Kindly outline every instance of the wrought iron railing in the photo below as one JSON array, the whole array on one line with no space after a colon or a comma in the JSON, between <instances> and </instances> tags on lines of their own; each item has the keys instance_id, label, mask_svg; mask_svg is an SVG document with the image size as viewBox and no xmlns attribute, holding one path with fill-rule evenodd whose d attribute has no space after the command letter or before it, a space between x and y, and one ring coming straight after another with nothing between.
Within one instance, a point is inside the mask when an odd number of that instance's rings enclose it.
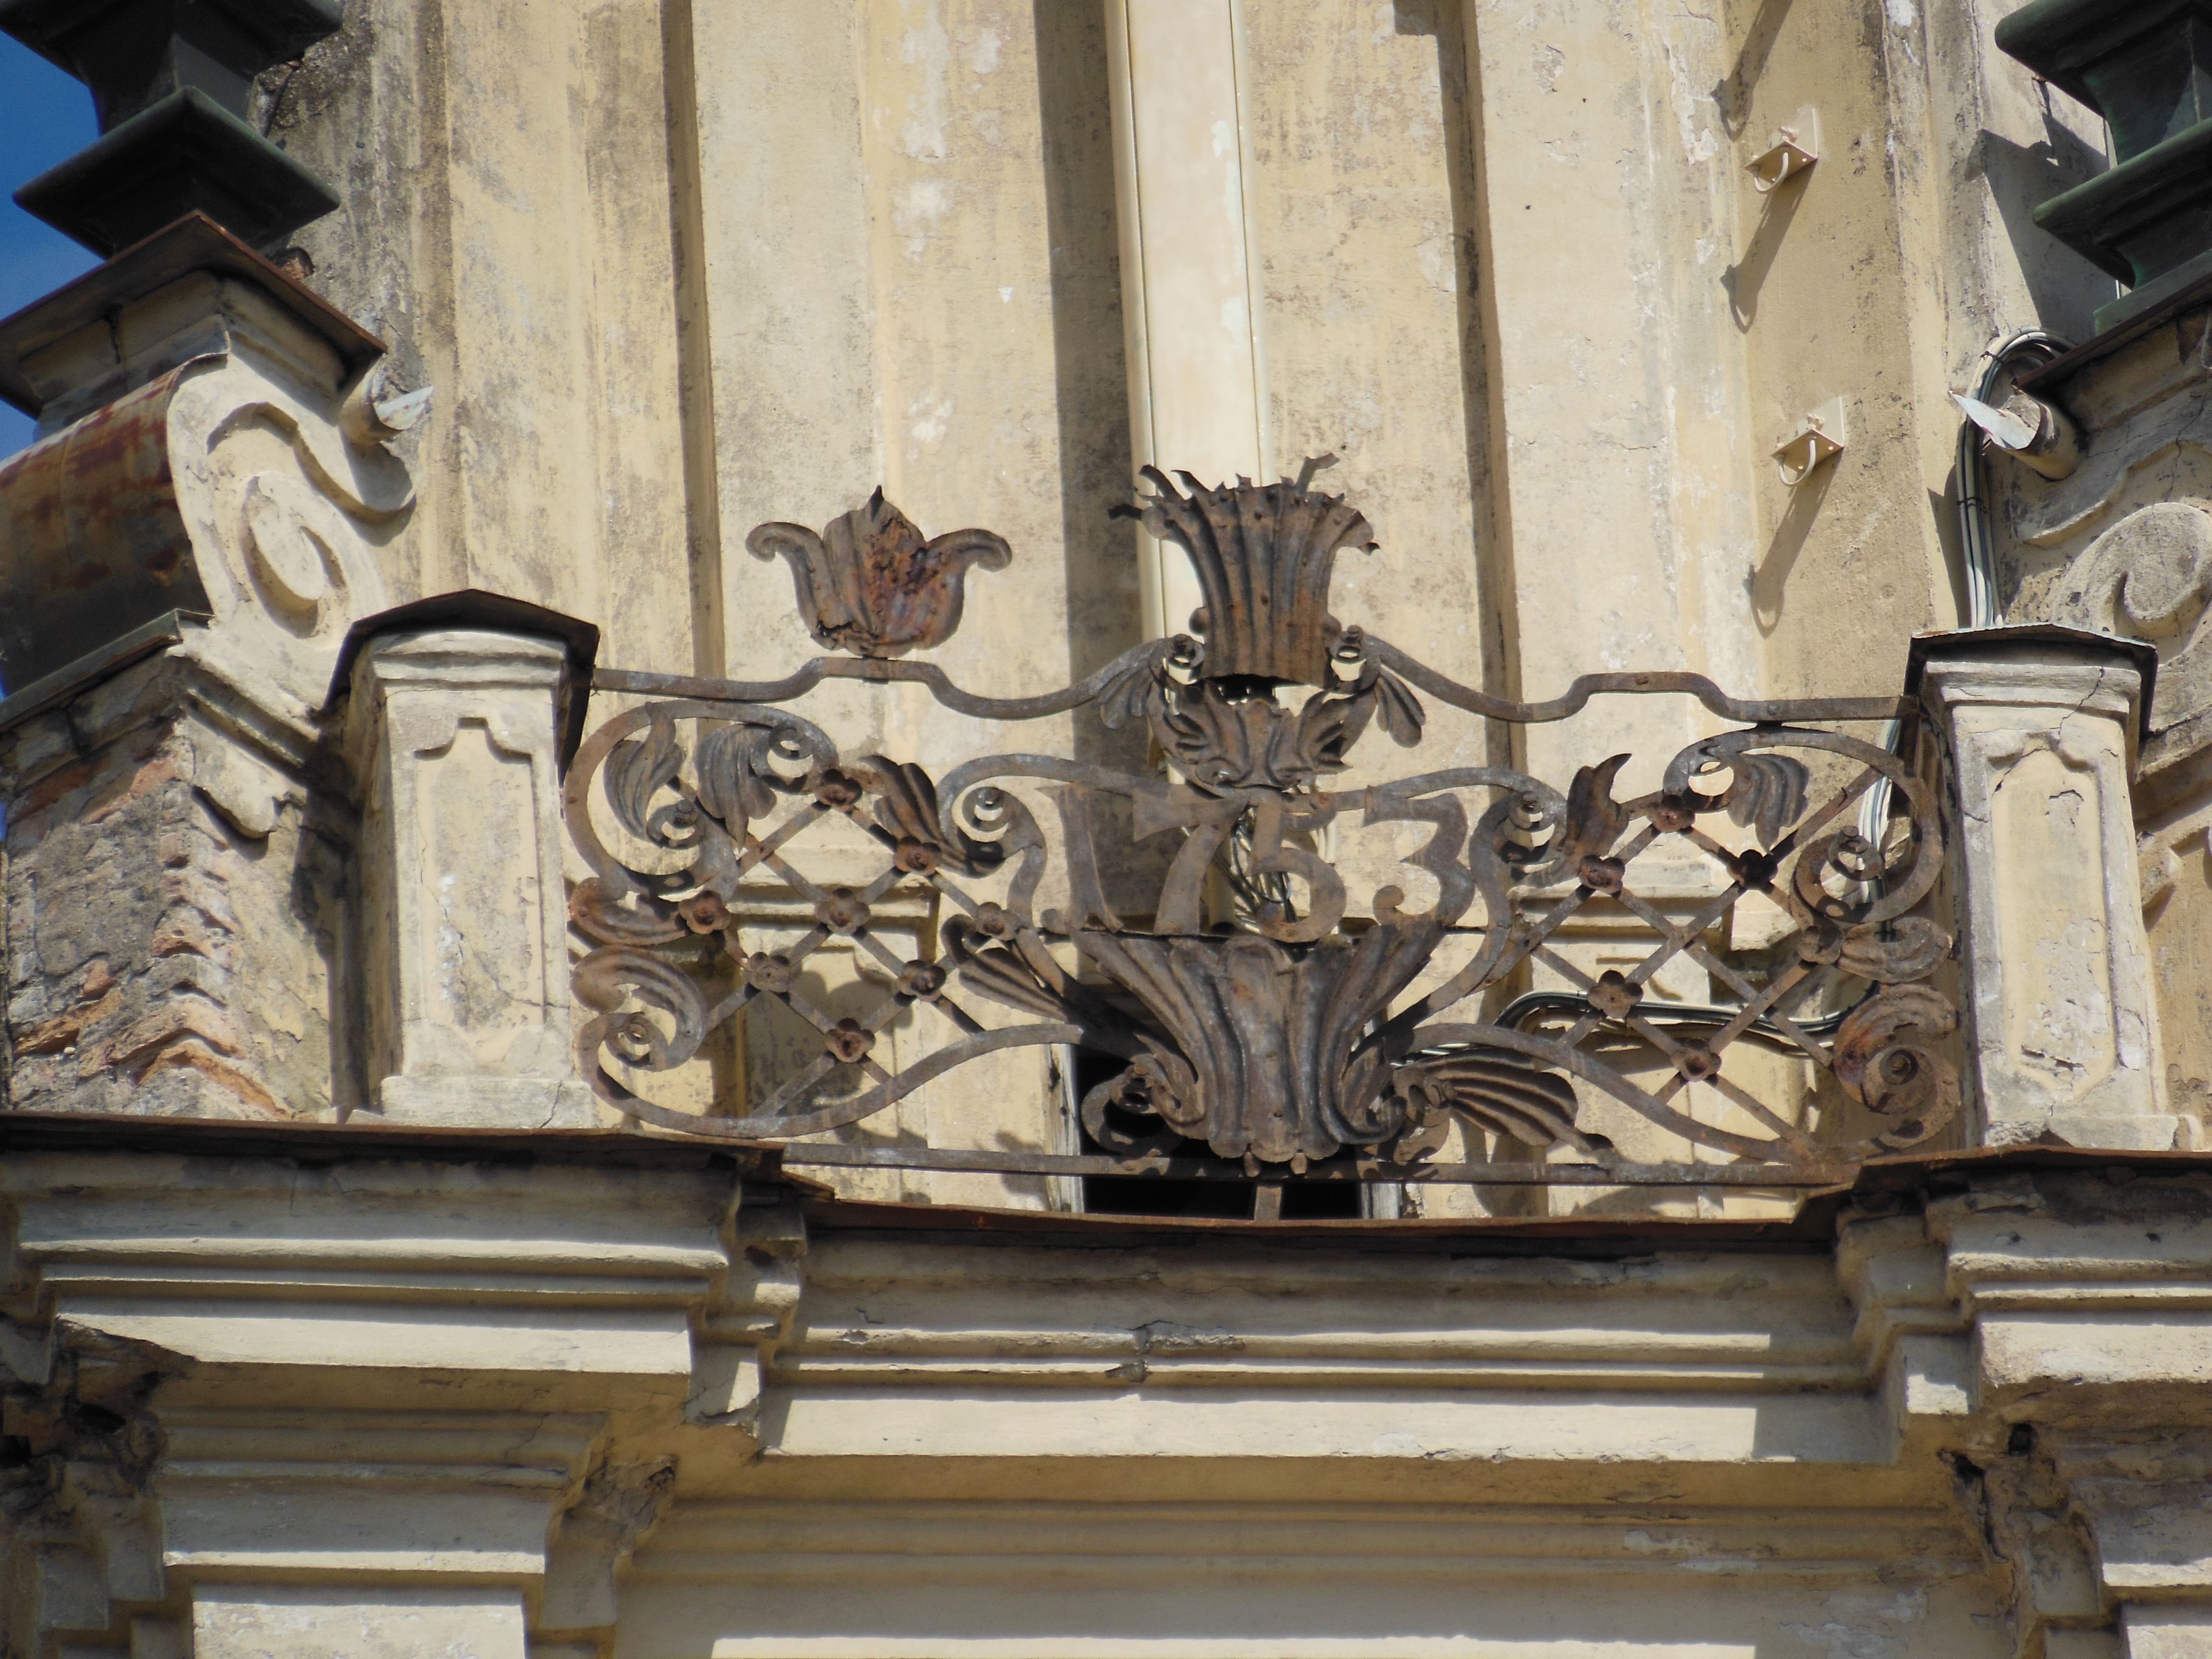
<instances>
[{"instance_id":1,"label":"wrought iron railing","mask_svg":"<svg viewBox=\"0 0 2212 1659\"><path fill-rule=\"evenodd\" d=\"M1741 702L1693 673L1585 675L1550 703L1512 703L1459 684L1326 612L1334 555L1372 541L1357 510L1310 487L1311 465L1296 482L1182 490L1158 471L1133 514L1190 556L1206 597L1191 635L1146 643L1068 689L1020 700L978 696L902 653L951 637L968 566L1003 567L1007 544L974 529L927 540L880 495L826 529L763 525L748 544L791 563L801 611L828 655L775 682L743 683L599 669L594 690L641 698L592 730L568 774L568 824L592 873L573 894L572 921L596 945L576 967L580 1065L605 1102L647 1125L692 1135L777 1143L864 1121L983 1054L1048 1043L1113 1058L1079 1104L1091 1152L810 1144L787 1161L1042 1174L1606 1186L1814 1187L1870 1153L1925 1142L1957 1111L1954 1005L1937 983L1952 946L1925 911L1943 862L1942 814L1917 763L1913 708L1896 698ZM1565 788L1502 764L1461 764L1333 789L1372 732L1410 750L1428 724L1422 697L1514 726L1564 720L1608 693L1686 696L1734 727L1684 745L1645 793L1615 798L1626 755L1580 769ZM1009 723L1084 710L1110 729L1148 732L1154 761L1120 769L1046 754L994 753L933 776L896 757L854 756L788 704L830 679L915 683L960 714ZM652 1082L699 1057L710 1033L774 1005L798 1020L803 1053L739 1103L655 1102ZM807 988L810 958L834 941L873 966L868 1006L830 1007ZM1599 915L1643 936L1633 962L1601 969L1571 941ZM1382 835L1395 874L1360 903L1346 884L1354 839ZM1686 958L1715 990L1703 1005L1662 1000L1654 981ZM1746 906L1765 917L1757 948L1727 948ZM1894 721L1888 745L1828 728ZM1455 1121L1473 1158L1439 1162Z\"/></svg>"}]
</instances>

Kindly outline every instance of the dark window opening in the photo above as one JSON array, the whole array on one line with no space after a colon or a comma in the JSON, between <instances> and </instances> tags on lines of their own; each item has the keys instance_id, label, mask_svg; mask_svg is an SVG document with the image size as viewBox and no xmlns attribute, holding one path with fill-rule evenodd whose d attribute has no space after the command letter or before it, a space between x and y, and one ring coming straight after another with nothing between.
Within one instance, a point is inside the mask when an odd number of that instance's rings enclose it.
<instances>
[{"instance_id":1,"label":"dark window opening","mask_svg":"<svg viewBox=\"0 0 2212 1659\"><path fill-rule=\"evenodd\" d=\"M1261 1182L1246 1178L1193 1180L1154 1176L1086 1176L1082 1179L1083 1210L1095 1213L1200 1218L1253 1218ZM1326 1182L1289 1178L1282 1183L1279 1218L1284 1220L1357 1219L1363 1214L1361 1185L1350 1181ZM1091 1089L1116 1077L1127 1063L1117 1056L1079 1048L1074 1054L1073 1085L1079 1103ZM1085 1154L1121 1155L1095 1139L1087 1127L1079 1125L1081 1149ZM1115 1121L1115 1127L1136 1134L1158 1132L1158 1120L1130 1118ZM1212 1155L1203 1143L1185 1140L1174 1150L1173 1156L1212 1159Z\"/></svg>"}]
</instances>

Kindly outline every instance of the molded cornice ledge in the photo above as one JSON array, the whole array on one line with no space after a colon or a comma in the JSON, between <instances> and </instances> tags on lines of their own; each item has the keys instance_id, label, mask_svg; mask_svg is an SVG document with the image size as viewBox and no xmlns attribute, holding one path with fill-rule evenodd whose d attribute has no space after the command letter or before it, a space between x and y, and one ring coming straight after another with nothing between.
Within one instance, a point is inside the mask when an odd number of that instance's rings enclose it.
<instances>
[{"instance_id":1,"label":"molded cornice ledge","mask_svg":"<svg viewBox=\"0 0 2212 1659\"><path fill-rule=\"evenodd\" d=\"M1974 1324L1983 1406L2003 1419L2107 1431L2212 1423L2212 1176L2193 1170L2150 1174L2117 1163L2108 1173L2042 1170L1977 1177L1966 1191L1929 1203L1928 1230L1945 1250L1947 1280Z\"/></svg>"},{"instance_id":2,"label":"molded cornice ledge","mask_svg":"<svg viewBox=\"0 0 2212 1659\"><path fill-rule=\"evenodd\" d=\"M2212 1523L2202 1504L2212 1453L2212 1177L2179 1159L2072 1170L1979 1173L1925 1206L1926 1235L1942 1252L1944 1284L1973 1329L1972 1416L1959 1423L1951 1458L1963 1498L2010 1587L2021 1653L2057 1659L2166 1659L2203 1653L2212 1638Z\"/></svg>"},{"instance_id":3,"label":"molded cornice ledge","mask_svg":"<svg viewBox=\"0 0 2212 1659\"><path fill-rule=\"evenodd\" d=\"M1830 1263L1821 1254L1663 1250L1609 1261L1427 1250L1285 1248L1267 1241L1134 1239L1110 1250L1091 1240L1027 1240L1020 1247L816 1230L809 1245L804 1297L790 1335L774 1350L762 1419L763 1440L777 1461L899 1456L945 1468L1035 1457L1100 1468L1201 1455L1230 1465L1328 1468L1332 1482L1358 1479L1359 1467L1480 1469L1534 1462L1589 1465L1617 1483L1632 1466L1664 1462L1678 1480L1698 1465L1751 1483L1790 1464L1887 1465L1895 1449Z\"/></svg>"},{"instance_id":4,"label":"molded cornice ledge","mask_svg":"<svg viewBox=\"0 0 2212 1659\"><path fill-rule=\"evenodd\" d=\"M1947 1278L1945 1257L1917 1210L1902 1212L1886 1207L1846 1212L1839 1227L1835 1271L1857 1315L1852 1337L1870 1376L1877 1380L1901 1458L1929 1455L1955 1438L1976 1409L1977 1396L1970 1320Z\"/></svg>"},{"instance_id":5,"label":"molded cornice ledge","mask_svg":"<svg viewBox=\"0 0 2212 1659\"><path fill-rule=\"evenodd\" d=\"M636 1443L640 1423L678 1424L703 1382L757 1364L741 1348L775 1339L799 1242L764 1187L765 1224L750 1228L742 1171L728 1156L592 1142L532 1152L483 1137L310 1162L295 1155L181 1156L141 1151L10 1150L0 1174L13 1231L0 1340L9 1437L0 1504L17 1579L10 1650L45 1651L41 1640L191 1627L200 1656L236 1654L317 1621L356 1620L405 1636L404 1650L522 1654L526 1639L595 1644L611 1620L615 1568L656 1521L672 1474L668 1450ZM781 1266L746 1255L748 1231L784 1240Z\"/></svg>"}]
</instances>

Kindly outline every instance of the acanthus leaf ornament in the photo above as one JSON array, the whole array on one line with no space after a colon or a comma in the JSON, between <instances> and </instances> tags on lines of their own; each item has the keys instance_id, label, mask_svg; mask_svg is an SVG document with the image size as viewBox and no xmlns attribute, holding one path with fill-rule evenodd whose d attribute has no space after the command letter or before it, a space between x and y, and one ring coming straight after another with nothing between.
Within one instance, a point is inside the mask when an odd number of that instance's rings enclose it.
<instances>
[{"instance_id":1,"label":"acanthus leaf ornament","mask_svg":"<svg viewBox=\"0 0 2212 1659\"><path fill-rule=\"evenodd\" d=\"M1035 1043L1074 1046L1115 1062L1073 1105L1096 1148L1139 1164L1206 1154L1296 1173L1348 1155L1418 1179L1459 1122L1474 1146L1521 1146L1645 1181L1615 1146L1621 1125L1639 1118L1683 1145L1761 1167L1815 1169L1931 1135L1957 1109L1951 1003L1928 981L1951 953L1948 935L1919 914L1942 865L1942 819L1916 768L1887 749L1808 722L1892 720L1911 713L1898 699L1739 705L1693 674L1586 676L1550 704L1510 704L1459 684L1327 612L1334 555L1374 541L1358 511L1299 480L1208 488L1147 469L1152 492L1130 511L1189 554L1206 597L1191 634L1141 647L1066 691L1015 700L980 697L901 653L945 642L958 623L964 570L1006 564L1006 544L979 530L927 540L879 495L818 534L787 524L761 526L748 545L789 562L809 628L828 647L871 659L818 659L782 681L655 697L651 677L602 670L594 684L653 699L613 716L586 740L568 779L568 820L591 872L571 900L575 925L599 945L577 969L586 1073L618 1110L660 1127L729 1139L783 1140L865 1120L977 1056ZM1565 793L1510 767L1452 764L1391 781L1336 787L1371 726L1406 749L1431 737L1426 698L1487 719L1526 723L1570 717L1598 691L1689 694L1739 727L1687 744L1649 794L1619 793L1628 754L1580 768ZM1169 764L1167 776L1028 752L979 756L936 775L890 754L845 757L830 734L781 706L828 678L916 682L971 719L1018 720L1089 707L1107 728L1147 726ZM632 1083L697 1053L705 1030L771 1004L813 1029L810 1059L725 1116L680 1112L641 1097ZM1778 1108L1750 1091L1729 1060L1747 1042L1830 1073L1875 1127L1848 1142L1808 1115L1809 1087ZM1669 842L1715 872L1695 927L1677 927L1638 891L1640 859ZM1647 932L1634 965L1585 974L1556 948L1558 929L1585 908ZM1574 987L1565 1030L1470 1011L1538 963ZM1164 852L1156 894L1106 901L1096 838L1109 822ZM1753 893L1783 910L1796 939L1737 965L1713 953L1735 903ZM812 954L830 942L873 964L873 1009L822 1001ZM1686 956L1738 999L1736 1007L1682 1011L1650 992L1668 963ZM1328 848L1382 831L1406 876L1355 894ZM1879 835L1853 829L1856 805L1879 782L1892 806ZM939 917L918 939L878 921L895 901ZM845 838L835 878L808 872L823 824ZM1048 876L1066 908L1035 908Z\"/></svg>"}]
</instances>

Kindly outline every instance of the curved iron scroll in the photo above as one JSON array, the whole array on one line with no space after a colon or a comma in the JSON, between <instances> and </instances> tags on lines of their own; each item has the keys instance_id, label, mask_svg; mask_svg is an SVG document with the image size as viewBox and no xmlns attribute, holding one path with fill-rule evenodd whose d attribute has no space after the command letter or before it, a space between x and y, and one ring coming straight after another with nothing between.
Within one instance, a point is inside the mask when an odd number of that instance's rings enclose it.
<instances>
[{"instance_id":1,"label":"curved iron scroll","mask_svg":"<svg viewBox=\"0 0 2212 1659\"><path fill-rule=\"evenodd\" d=\"M1418 1173L1458 1121L1498 1142L1607 1166L1621 1161L1593 1122L1624 1110L1709 1153L1761 1168L1820 1169L1926 1140L1957 1111L1952 1004L1929 982L1952 947L1923 910L1943 860L1940 815L1926 783L1895 751L1814 724L1903 716L1897 699L1739 702L1694 674L1587 675L1549 703L1509 703L1463 686L1325 614L1328 560L1366 534L1363 519L1301 483L1176 490L1156 473L1146 523L1192 550L1207 579L1206 636L1148 642L1075 686L1034 698L985 699L891 652L950 634L968 567L998 568L1003 544L977 531L927 542L880 499L822 534L771 526L816 633L855 655L818 659L782 680L751 684L599 670L595 689L648 697L597 726L569 771L567 821L591 874L572 894L572 921L597 945L576 967L580 1066L611 1105L654 1127L731 1139L784 1139L865 1120L969 1060L1026 1044L1079 1044L1124 1062L1080 1103L1085 1128L1107 1153L1155 1161L1194 1141L1255 1171L1358 1154L1380 1170ZM1625 755L1581 769L1564 790L1506 767L1450 767L1354 789L1327 787L1371 730L1413 748L1428 720L1418 691L1487 719L1532 724L1570 717L1598 694L1684 694L1745 727L1698 740L1672 757L1656 790L1616 798ZM910 762L843 753L829 733L784 706L830 678L918 682L962 714L1013 722L1088 708L1109 728L1142 725L1170 764L1159 775L1021 752L982 757L935 779ZM709 1033L769 1001L811 1028L819 1051L732 1117L684 1111L646 1098L644 1080L697 1058ZM1844 1135L1805 1102L1766 1100L1729 1065L1748 1042L1786 1051L1863 1111ZM1109 908L1095 838L1109 819L1164 851L1146 914ZM1484 1020L1479 1011L1538 963L1577 997L1563 1030ZM837 1012L808 989L808 959L835 939L872 963L879 994L866 1011ZM1595 975L1560 947L1561 929L1597 913L1645 930L1641 959ZM1322 846L1374 829L1395 835L1407 878L1356 896ZM1686 957L1738 1001L1689 1022L1668 1017L1653 981ZM1786 935L1752 965L1717 950L1718 930L1752 894L1772 902ZM1700 860L1712 880L1686 915L1638 890L1639 871ZM938 918L908 949L895 948L877 910L921 897ZM890 1066L885 1034L925 1024L943 1039ZM809 850L835 828L847 840L837 878L809 875ZM750 917L771 890L794 937L770 947ZM1887 823L1859 826L1869 797L1887 801ZM906 632L872 640L879 613ZM1272 606L1255 629L1240 605Z\"/></svg>"}]
</instances>

